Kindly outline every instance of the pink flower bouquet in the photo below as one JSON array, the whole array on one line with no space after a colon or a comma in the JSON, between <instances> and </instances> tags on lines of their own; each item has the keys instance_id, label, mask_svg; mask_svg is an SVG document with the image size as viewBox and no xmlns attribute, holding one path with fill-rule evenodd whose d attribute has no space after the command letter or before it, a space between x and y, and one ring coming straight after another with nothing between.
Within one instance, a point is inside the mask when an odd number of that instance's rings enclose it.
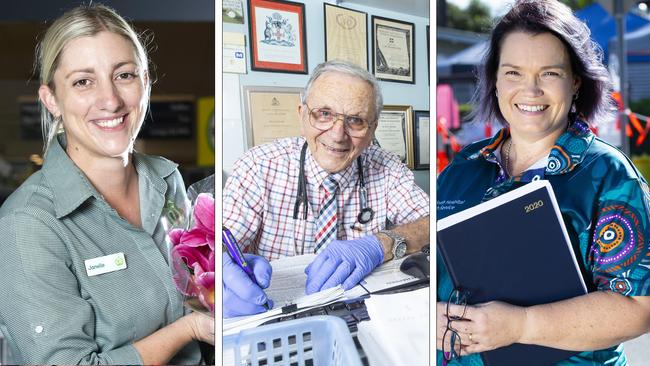
<instances>
[{"instance_id":1,"label":"pink flower bouquet","mask_svg":"<svg viewBox=\"0 0 650 366\"><path fill-rule=\"evenodd\" d=\"M194 310L208 312L214 317L215 291L215 201L212 193L199 193L195 199L189 224L184 228L174 228L168 231L168 235L171 246L170 256L173 278L177 288L188 298L186 304ZM192 195L192 186L188 195ZM215 189L212 183L211 190Z\"/></svg>"}]
</instances>

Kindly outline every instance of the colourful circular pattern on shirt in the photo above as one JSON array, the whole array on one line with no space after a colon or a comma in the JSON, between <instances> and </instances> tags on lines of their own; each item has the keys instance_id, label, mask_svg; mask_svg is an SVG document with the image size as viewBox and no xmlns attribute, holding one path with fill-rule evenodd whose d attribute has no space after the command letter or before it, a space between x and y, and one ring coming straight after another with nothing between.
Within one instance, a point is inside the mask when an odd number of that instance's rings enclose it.
<instances>
[{"instance_id":1,"label":"colourful circular pattern on shirt","mask_svg":"<svg viewBox=\"0 0 650 366\"><path fill-rule=\"evenodd\" d=\"M618 293L624 295L629 295L632 289L631 283L626 279L624 278L615 278L610 281L610 288L613 292Z\"/></svg>"},{"instance_id":2,"label":"colourful circular pattern on shirt","mask_svg":"<svg viewBox=\"0 0 650 366\"><path fill-rule=\"evenodd\" d=\"M623 242L624 236L624 230L619 223L612 222L606 225L602 228L598 234L598 238L596 242L600 247L600 251L606 253L619 246Z\"/></svg>"},{"instance_id":3,"label":"colourful circular pattern on shirt","mask_svg":"<svg viewBox=\"0 0 650 366\"><path fill-rule=\"evenodd\" d=\"M592 247L590 251L590 255L598 268L598 270L605 273L616 274L622 273L625 269L631 266L636 262L641 260L641 253L644 247L644 239L643 234L644 230L638 218L640 216L633 209L619 203L612 202L601 210L600 217L595 227Z\"/></svg>"},{"instance_id":4,"label":"colourful circular pattern on shirt","mask_svg":"<svg viewBox=\"0 0 650 366\"><path fill-rule=\"evenodd\" d=\"M547 165L547 169L549 173L555 173L559 172L562 168L563 164L562 160L559 159L558 156L553 155L549 157ZM569 164L566 161L565 164Z\"/></svg>"}]
</instances>

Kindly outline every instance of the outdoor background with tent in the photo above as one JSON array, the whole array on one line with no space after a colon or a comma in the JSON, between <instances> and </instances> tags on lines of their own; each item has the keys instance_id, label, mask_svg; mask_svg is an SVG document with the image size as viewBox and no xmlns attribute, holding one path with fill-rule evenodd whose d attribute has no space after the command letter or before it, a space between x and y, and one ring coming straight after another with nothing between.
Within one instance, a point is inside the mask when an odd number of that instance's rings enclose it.
<instances>
[{"instance_id":1,"label":"outdoor background with tent","mask_svg":"<svg viewBox=\"0 0 650 366\"><path fill-rule=\"evenodd\" d=\"M621 2L625 13L625 32L622 36L626 50L626 93L620 94L620 61L618 56L617 27L613 6L606 1L581 1L589 4L575 11L576 16L585 21L592 33L592 38L602 49L604 62L608 68L614 85L613 97L617 104L611 107L619 110L619 118L600 122L592 128L598 136L627 152L646 179L650 179L650 138L646 138L650 130L650 20L647 4L626 0ZM484 32L475 32L439 26L437 30L437 146L437 168L439 173L463 146L477 140L491 136L499 128L480 121L469 122L463 119L472 108L469 102L475 89L475 70L481 61L487 46L488 29ZM441 17L454 17L443 8L443 14L438 13L439 23ZM626 108L622 109L624 96L626 100ZM623 136L627 137L627 142L623 144Z\"/></svg>"}]
</instances>

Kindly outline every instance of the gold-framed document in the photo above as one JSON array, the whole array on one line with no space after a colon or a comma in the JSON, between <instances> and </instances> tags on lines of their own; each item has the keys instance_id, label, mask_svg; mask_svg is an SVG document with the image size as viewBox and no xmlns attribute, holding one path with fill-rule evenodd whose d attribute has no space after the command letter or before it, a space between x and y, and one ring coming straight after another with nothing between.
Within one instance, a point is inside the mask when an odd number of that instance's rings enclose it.
<instances>
[{"instance_id":1,"label":"gold-framed document","mask_svg":"<svg viewBox=\"0 0 650 366\"><path fill-rule=\"evenodd\" d=\"M324 3L325 59L327 61L336 59L348 61L368 70L367 20L367 13L349 9L326 3Z\"/></svg>"},{"instance_id":2,"label":"gold-framed document","mask_svg":"<svg viewBox=\"0 0 650 366\"><path fill-rule=\"evenodd\" d=\"M245 107L245 135L248 148L273 141L279 138L300 136L300 122L298 110L302 88L288 87L258 86L242 86L242 97Z\"/></svg>"},{"instance_id":3,"label":"gold-framed document","mask_svg":"<svg viewBox=\"0 0 650 366\"><path fill-rule=\"evenodd\" d=\"M413 123L412 118L413 112L411 106L401 105L385 105L380 113L378 121L378 125L375 131L375 139L379 146L398 155L403 162L412 170L414 166L413 134L412 129Z\"/></svg>"},{"instance_id":4,"label":"gold-framed document","mask_svg":"<svg viewBox=\"0 0 650 366\"><path fill-rule=\"evenodd\" d=\"M372 15L373 57L373 72L376 77L382 80L415 84L415 60L414 37L415 27L413 23L395 20Z\"/></svg>"},{"instance_id":5,"label":"gold-framed document","mask_svg":"<svg viewBox=\"0 0 650 366\"><path fill-rule=\"evenodd\" d=\"M414 115L414 170L426 170L430 169L430 111L423 111L415 110Z\"/></svg>"}]
</instances>

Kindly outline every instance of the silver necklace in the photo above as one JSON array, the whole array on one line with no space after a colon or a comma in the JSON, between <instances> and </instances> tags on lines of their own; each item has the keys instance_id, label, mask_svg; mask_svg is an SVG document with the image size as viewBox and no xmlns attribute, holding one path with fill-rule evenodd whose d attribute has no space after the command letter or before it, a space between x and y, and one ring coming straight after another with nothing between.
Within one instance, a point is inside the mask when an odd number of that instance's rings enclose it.
<instances>
[{"instance_id":1,"label":"silver necklace","mask_svg":"<svg viewBox=\"0 0 650 366\"><path fill-rule=\"evenodd\" d=\"M512 138L510 138L508 142L509 142L508 146L506 147L505 162L505 170L507 175L510 176L511 176L510 171L510 167L509 163L510 159L510 153L512 145Z\"/></svg>"}]
</instances>

